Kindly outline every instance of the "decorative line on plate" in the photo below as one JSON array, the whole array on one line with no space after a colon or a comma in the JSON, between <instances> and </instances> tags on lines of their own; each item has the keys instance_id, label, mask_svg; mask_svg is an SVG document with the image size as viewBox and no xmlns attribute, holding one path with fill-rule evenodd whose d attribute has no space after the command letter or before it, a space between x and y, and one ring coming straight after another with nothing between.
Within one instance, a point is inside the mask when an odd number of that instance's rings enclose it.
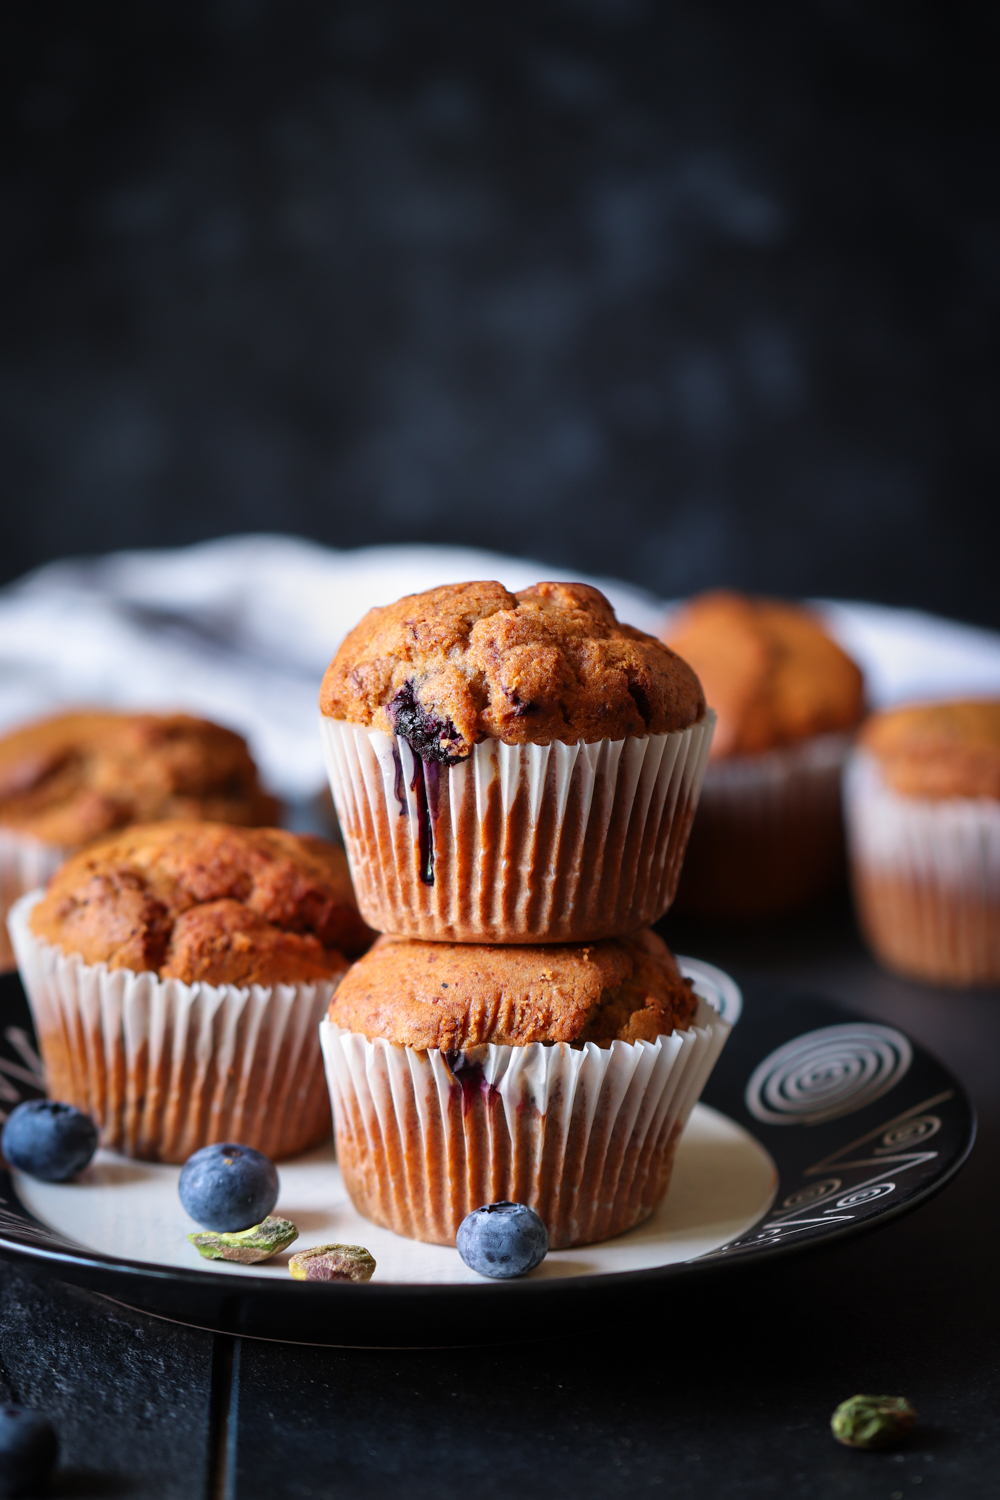
<instances>
[{"instance_id":1,"label":"decorative line on plate","mask_svg":"<svg viewBox=\"0 0 1000 1500\"><path fill-rule=\"evenodd\" d=\"M23 1214L12 1210L6 1206L0 1206L0 1237L11 1233L17 1241L25 1240L45 1245L74 1248L79 1248L60 1234L51 1231L29 1219ZM0 1205L6 1205L7 1200L0 1198Z\"/></svg>"},{"instance_id":2,"label":"decorative line on plate","mask_svg":"<svg viewBox=\"0 0 1000 1500\"><path fill-rule=\"evenodd\" d=\"M831 1226L870 1216L877 1201L896 1193L899 1176L928 1166L939 1157L937 1149L919 1149L943 1127L941 1117L928 1112L954 1098L954 1091L949 1089L923 1100L833 1152L823 1160L806 1168L803 1176L820 1178L785 1195L780 1207L769 1212L751 1232L711 1253L716 1257L801 1236L828 1232ZM833 1166L841 1173L877 1169L846 1187L841 1176L826 1175ZM903 1182L902 1189L905 1195L909 1184Z\"/></svg>"},{"instance_id":3,"label":"decorative line on plate","mask_svg":"<svg viewBox=\"0 0 1000 1500\"><path fill-rule=\"evenodd\" d=\"M24 1089L17 1086L26 1084L33 1093L45 1093L45 1080L42 1062L27 1033L21 1027L9 1026L3 1030L3 1039L23 1060L26 1067L0 1055L0 1104L18 1105L24 1097ZM0 1106L0 1125L8 1118L8 1111Z\"/></svg>"},{"instance_id":4,"label":"decorative line on plate","mask_svg":"<svg viewBox=\"0 0 1000 1500\"><path fill-rule=\"evenodd\" d=\"M827 1027L803 1035L783 1045L761 1062L750 1078L745 1091L745 1104L750 1113L763 1123L778 1125L816 1125L860 1110L892 1089L908 1073L912 1060L912 1048L906 1036L892 1028L874 1024L854 1023Z\"/></svg>"},{"instance_id":5,"label":"decorative line on plate","mask_svg":"<svg viewBox=\"0 0 1000 1500\"><path fill-rule=\"evenodd\" d=\"M838 1199L833 1208L825 1210L825 1214L831 1214L839 1210L856 1208L885 1196L894 1192L896 1188L895 1182L883 1182L858 1188Z\"/></svg>"}]
</instances>

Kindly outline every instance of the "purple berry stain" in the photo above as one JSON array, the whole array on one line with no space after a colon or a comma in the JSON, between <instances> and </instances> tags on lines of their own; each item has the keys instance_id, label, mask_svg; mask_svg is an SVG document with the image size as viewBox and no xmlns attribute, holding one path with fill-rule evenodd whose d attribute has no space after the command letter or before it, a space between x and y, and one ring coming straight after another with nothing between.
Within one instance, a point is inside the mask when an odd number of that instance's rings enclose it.
<instances>
[{"instance_id":1,"label":"purple berry stain","mask_svg":"<svg viewBox=\"0 0 1000 1500\"><path fill-rule=\"evenodd\" d=\"M414 770L409 789L414 795L416 805L420 879L426 885L434 885L434 849L433 826L437 816L440 768L458 763L463 757L450 749L460 738L450 719L441 719L427 713L417 699L413 683L406 682L387 707L396 734L407 741L414 756ZM404 777L398 751L394 751L395 769L395 793L402 816L408 814L408 804L404 792Z\"/></svg>"},{"instance_id":2,"label":"purple berry stain","mask_svg":"<svg viewBox=\"0 0 1000 1500\"><path fill-rule=\"evenodd\" d=\"M447 1065L462 1092L463 1117L467 1116L474 1106L477 1099L482 1096L489 1107L501 1096L495 1086L487 1082L482 1065L469 1060L465 1052L460 1051L446 1054Z\"/></svg>"}]
</instances>

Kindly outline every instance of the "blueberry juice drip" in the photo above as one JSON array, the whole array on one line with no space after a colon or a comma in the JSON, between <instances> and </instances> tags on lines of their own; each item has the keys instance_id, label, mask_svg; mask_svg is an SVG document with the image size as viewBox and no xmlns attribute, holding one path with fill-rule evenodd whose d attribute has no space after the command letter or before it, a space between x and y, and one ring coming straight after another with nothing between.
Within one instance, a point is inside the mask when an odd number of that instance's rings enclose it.
<instances>
[{"instance_id":1,"label":"blueberry juice drip","mask_svg":"<svg viewBox=\"0 0 1000 1500\"><path fill-rule=\"evenodd\" d=\"M463 1117L467 1116L479 1098L483 1097L487 1105L492 1104L499 1096L497 1089L487 1081L481 1064L469 1060L463 1051L445 1054L448 1067L462 1092Z\"/></svg>"},{"instance_id":2,"label":"blueberry juice drip","mask_svg":"<svg viewBox=\"0 0 1000 1500\"><path fill-rule=\"evenodd\" d=\"M420 880L427 885L434 885L434 843L433 828L437 818L441 767L437 761L424 761L417 752L413 751L414 770L408 787L415 797L418 834ZM405 781L400 754L397 748L393 746L394 773L394 794L398 803L400 816L408 816L410 810L405 788Z\"/></svg>"},{"instance_id":3,"label":"blueberry juice drip","mask_svg":"<svg viewBox=\"0 0 1000 1500\"><path fill-rule=\"evenodd\" d=\"M433 827L437 817L441 767L449 767L461 758L450 749L458 740L457 732L449 719L443 720L425 711L419 702L412 682L407 682L397 693L389 706L389 712L396 734L407 741L413 756L414 768L409 790L414 794L417 819L420 879L426 886L434 885L434 842ZM395 779L394 788L401 816L408 814L409 806L404 790L404 776L398 750L394 748Z\"/></svg>"},{"instance_id":4,"label":"blueberry juice drip","mask_svg":"<svg viewBox=\"0 0 1000 1500\"><path fill-rule=\"evenodd\" d=\"M404 817L408 815L408 805L405 793L404 773L398 747L394 744L392 748L392 753L394 764L394 794L399 805L399 815Z\"/></svg>"},{"instance_id":5,"label":"blueberry juice drip","mask_svg":"<svg viewBox=\"0 0 1000 1500\"><path fill-rule=\"evenodd\" d=\"M434 855L433 826L437 811L439 766L433 762L425 762L415 754L413 778L409 789L415 794L419 853L419 872L421 881L427 886L434 885Z\"/></svg>"},{"instance_id":6,"label":"blueberry juice drip","mask_svg":"<svg viewBox=\"0 0 1000 1500\"><path fill-rule=\"evenodd\" d=\"M437 811L438 767L435 763L425 763L411 745L414 767L409 789L415 796L418 835L420 880L427 885L434 885L434 860L433 821ZM404 773L398 748L394 746L392 751L394 763L394 794L399 806L399 817L409 817L410 808L406 794ZM428 783L433 775L433 805L432 809Z\"/></svg>"}]
</instances>

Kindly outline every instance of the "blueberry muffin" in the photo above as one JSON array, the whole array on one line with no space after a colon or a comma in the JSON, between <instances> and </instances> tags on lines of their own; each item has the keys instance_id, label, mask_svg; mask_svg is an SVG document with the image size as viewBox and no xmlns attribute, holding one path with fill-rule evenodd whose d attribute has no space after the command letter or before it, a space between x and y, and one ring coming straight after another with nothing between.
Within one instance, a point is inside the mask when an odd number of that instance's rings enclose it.
<instances>
[{"instance_id":1,"label":"blueberry muffin","mask_svg":"<svg viewBox=\"0 0 1000 1500\"><path fill-rule=\"evenodd\" d=\"M324 841L272 829L246 829L220 824L173 821L126 829L69 857L44 892L23 897L11 913L11 931L46 1070L49 1093L90 1113L101 1130L102 1143L136 1156L183 1162L192 1151L217 1139L234 1138L279 1159L323 1141L330 1125L316 1028L351 957L362 952L372 938L356 909L344 852Z\"/></svg>"},{"instance_id":2,"label":"blueberry muffin","mask_svg":"<svg viewBox=\"0 0 1000 1500\"><path fill-rule=\"evenodd\" d=\"M371 611L343 642L323 680L320 702L328 769L362 912L373 927L399 935L466 942L560 942L632 932L659 917L671 901L702 774L712 725L697 678L685 662L658 640L619 622L603 594L583 584L543 583L514 595L493 581L441 587Z\"/></svg>"},{"instance_id":3,"label":"blueberry muffin","mask_svg":"<svg viewBox=\"0 0 1000 1500\"><path fill-rule=\"evenodd\" d=\"M855 898L861 925L874 951L887 966L910 977L951 985L1000 983L1000 700L972 700L900 707L873 716L863 728L844 779Z\"/></svg>"},{"instance_id":4,"label":"blueberry muffin","mask_svg":"<svg viewBox=\"0 0 1000 1500\"><path fill-rule=\"evenodd\" d=\"M338 1160L355 1207L376 1222L414 1238L451 1245L464 1215L485 1203L506 1199L529 1204L545 1221L553 1248L592 1242L629 1229L652 1213L667 1193L677 1141L729 1029L692 988L661 939L647 931L590 944L517 946L432 943L384 937L349 972L338 989L321 1032L336 1126Z\"/></svg>"},{"instance_id":5,"label":"blueberry muffin","mask_svg":"<svg viewBox=\"0 0 1000 1500\"><path fill-rule=\"evenodd\" d=\"M863 678L859 668L827 634L817 614L804 607L717 591L692 600L667 625L664 638L696 669L718 721L675 909L704 919L747 919L778 916L813 905L832 892L844 876L844 846L839 782L850 739L865 713Z\"/></svg>"},{"instance_id":6,"label":"blueberry muffin","mask_svg":"<svg viewBox=\"0 0 1000 1500\"><path fill-rule=\"evenodd\" d=\"M0 738L0 967L11 965L3 917L19 895L44 883L69 852L117 828L169 818L197 818L249 826L272 824L278 820L279 804L261 788L256 767L242 737L214 723L182 714L72 712L28 724Z\"/></svg>"}]
</instances>

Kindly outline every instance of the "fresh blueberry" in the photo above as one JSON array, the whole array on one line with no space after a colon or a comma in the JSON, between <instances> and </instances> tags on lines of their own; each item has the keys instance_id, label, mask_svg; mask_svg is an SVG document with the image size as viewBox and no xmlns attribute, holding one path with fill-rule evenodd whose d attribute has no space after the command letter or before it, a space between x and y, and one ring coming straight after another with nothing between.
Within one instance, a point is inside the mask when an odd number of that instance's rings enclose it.
<instances>
[{"instance_id":1,"label":"fresh blueberry","mask_svg":"<svg viewBox=\"0 0 1000 1500\"><path fill-rule=\"evenodd\" d=\"M98 1144L97 1131L90 1117L71 1105L45 1099L37 1099L21 1103L11 1112L0 1137L0 1147L9 1163L22 1172L45 1181L60 1182L73 1178L91 1161Z\"/></svg>"},{"instance_id":2,"label":"fresh blueberry","mask_svg":"<svg viewBox=\"0 0 1000 1500\"><path fill-rule=\"evenodd\" d=\"M277 1201L279 1189L278 1175L272 1162L261 1153L245 1145L226 1143L207 1146L195 1152L185 1163L180 1176L178 1188L182 1205L190 1216L207 1229L219 1232L237 1232L260 1224L272 1211Z\"/></svg>"},{"instance_id":3,"label":"fresh blueberry","mask_svg":"<svg viewBox=\"0 0 1000 1500\"><path fill-rule=\"evenodd\" d=\"M7 1497L36 1492L43 1487L55 1464L58 1448L57 1436L51 1423L38 1413L16 1405L0 1405L0 1495Z\"/></svg>"},{"instance_id":4,"label":"fresh blueberry","mask_svg":"<svg viewBox=\"0 0 1000 1500\"><path fill-rule=\"evenodd\" d=\"M531 1208L524 1204L502 1201L478 1209L467 1215L459 1227L456 1238L456 1246L464 1263L479 1274L495 1278L510 1278L522 1275L539 1265L548 1252L549 1240L544 1222Z\"/></svg>"}]
</instances>

